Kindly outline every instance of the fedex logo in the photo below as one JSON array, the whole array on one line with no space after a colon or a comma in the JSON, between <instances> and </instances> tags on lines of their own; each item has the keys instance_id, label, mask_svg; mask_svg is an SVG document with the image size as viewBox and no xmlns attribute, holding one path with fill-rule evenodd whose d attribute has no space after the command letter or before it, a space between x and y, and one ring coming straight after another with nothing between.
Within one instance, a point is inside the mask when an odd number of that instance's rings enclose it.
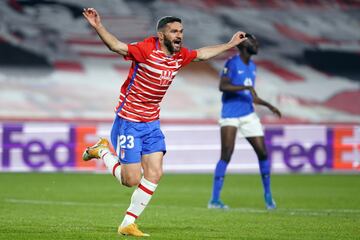
<instances>
[{"instance_id":1,"label":"fedex logo","mask_svg":"<svg viewBox=\"0 0 360 240\"><path fill-rule=\"evenodd\" d=\"M316 171L333 169L338 170L359 168L360 162L360 127L335 127L331 128L316 126L311 129L305 129L308 127L288 127L270 128L265 131L265 140L267 145L268 153L270 160L278 159L282 159L283 163L292 171L300 171L309 166Z\"/></svg>"},{"instance_id":2,"label":"fedex logo","mask_svg":"<svg viewBox=\"0 0 360 240\"><path fill-rule=\"evenodd\" d=\"M92 145L98 140L98 136L103 136L109 132L109 125L89 126L77 126L66 124L2 124L0 128L0 171L24 171L91 170L105 169L101 161L82 161L82 154L85 148ZM360 126L330 127L315 125L291 126L287 125L278 127L267 127L265 131L265 140L267 145L269 160L280 164L273 164L275 171L283 169L295 172L300 171L345 170L360 170ZM132 142L130 137L127 144L131 147ZM124 139L120 135L119 144ZM202 151L195 148L194 151Z\"/></svg>"},{"instance_id":3,"label":"fedex logo","mask_svg":"<svg viewBox=\"0 0 360 240\"><path fill-rule=\"evenodd\" d=\"M1 147L1 169L6 170L16 169L21 170L31 169L34 170L41 170L46 169L51 170L55 169L59 170L66 169L90 169L95 167L96 161L86 162L82 162L82 153L86 146L92 145L97 140L91 141L87 141L87 135L96 136L96 127L86 127L64 126L58 131L51 127L30 127L19 124L5 124L2 126Z\"/></svg>"}]
</instances>

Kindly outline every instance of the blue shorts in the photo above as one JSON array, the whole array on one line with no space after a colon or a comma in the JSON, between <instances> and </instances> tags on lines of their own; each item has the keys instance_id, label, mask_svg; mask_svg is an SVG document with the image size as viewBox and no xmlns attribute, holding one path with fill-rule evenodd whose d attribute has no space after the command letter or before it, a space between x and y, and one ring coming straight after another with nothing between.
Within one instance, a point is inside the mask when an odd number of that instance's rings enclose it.
<instances>
[{"instance_id":1,"label":"blue shorts","mask_svg":"<svg viewBox=\"0 0 360 240\"><path fill-rule=\"evenodd\" d=\"M141 162L141 156L147 154L157 152L161 152L166 153L165 139L164 135L160 129L160 121L158 120L150 122L133 122L123 119L116 115L112 128L111 133L111 141L117 154L119 159L122 164L137 163Z\"/></svg>"}]
</instances>

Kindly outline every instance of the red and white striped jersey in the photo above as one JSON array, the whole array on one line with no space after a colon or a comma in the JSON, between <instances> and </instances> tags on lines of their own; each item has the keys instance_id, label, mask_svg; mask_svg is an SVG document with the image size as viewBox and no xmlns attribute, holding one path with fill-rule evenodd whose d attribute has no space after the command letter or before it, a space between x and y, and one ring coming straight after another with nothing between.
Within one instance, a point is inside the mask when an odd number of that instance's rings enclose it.
<instances>
[{"instance_id":1,"label":"red and white striped jersey","mask_svg":"<svg viewBox=\"0 0 360 240\"><path fill-rule=\"evenodd\" d=\"M188 64L197 57L197 52L183 47L179 52L172 56L167 56L164 52L160 50L158 39L154 37L150 37L141 42L128 45L128 55L124 57L127 60L131 60L132 64L126 81L122 85L118 104L115 109L116 113L121 117L130 121L139 122L149 122L159 119L160 107L160 103L173 80L180 68Z\"/></svg>"}]
</instances>

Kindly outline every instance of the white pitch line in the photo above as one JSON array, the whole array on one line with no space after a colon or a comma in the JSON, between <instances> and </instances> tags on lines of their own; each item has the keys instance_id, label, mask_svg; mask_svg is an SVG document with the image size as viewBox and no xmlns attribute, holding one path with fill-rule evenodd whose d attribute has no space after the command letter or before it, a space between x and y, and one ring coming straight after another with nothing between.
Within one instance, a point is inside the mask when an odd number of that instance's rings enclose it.
<instances>
[{"instance_id":1,"label":"white pitch line","mask_svg":"<svg viewBox=\"0 0 360 240\"><path fill-rule=\"evenodd\" d=\"M230 208L232 209L222 211L217 209L211 209L212 211L229 212L236 211L234 212L251 213L263 214L274 213L279 213L293 215L323 216L327 216L330 214L360 214L360 209L323 209L319 210L307 209L285 209L278 209L270 211L252 208ZM102 207L127 207L129 204L116 203L118 204L94 203L79 202L67 201L55 201L39 200L17 199L8 198L3 200L4 202L16 204L21 204L44 205L52 205L75 206ZM163 208L184 209L182 208L197 210L203 210L210 211L205 207L183 207L179 206L159 205L150 205L153 207L159 208Z\"/></svg>"},{"instance_id":2,"label":"white pitch line","mask_svg":"<svg viewBox=\"0 0 360 240\"><path fill-rule=\"evenodd\" d=\"M74 206L82 206L101 207L107 207L111 206L116 207L122 206L126 206L129 204L113 204L93 203L80 202L66 201L56 201L38 200L18 199L4 199L4 202L12 203L17 204L23 204L42 205L55 205Z\"/></svg>"}]
</instances>

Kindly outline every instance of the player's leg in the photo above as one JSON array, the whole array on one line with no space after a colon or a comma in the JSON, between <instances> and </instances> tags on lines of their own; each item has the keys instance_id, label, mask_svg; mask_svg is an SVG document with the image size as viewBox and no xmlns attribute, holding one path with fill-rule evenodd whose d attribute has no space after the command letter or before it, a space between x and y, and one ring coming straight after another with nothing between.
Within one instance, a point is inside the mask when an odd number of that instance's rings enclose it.
<instances>
[{"instance_id":1,"label":"player's leg","mask_svg":"<svg viewBox=\"0 0 360 240\"><path fill-rule=\"evenodd\" d=\"M84 152L82 157L84 161L88 161L95 158L100 159L102 159L105 165L109 171L113 176L117 178L120 183L122 183L121 174L121 168L120 163L117 156L113 155L110 150L109 148L109 144L108 140L104 138L100 138L100 139L96 144L92 146L87 148Z\"/></svg>"},{"instance_id":2,"label":"player's leg","mask_svg":"<svg viewBox=\"0 0 360 240\"><path fill-rule=\"evenodd\" d=\"M94 145L86 149L83 154L83 160L86 161L90 160L94 158L101 159L103 160L104 164L110 173L121 183L123 182L121 175L122 170L121 169L121 165L118 157L120 154L120 136L123 135L124 127L124 120L116 116L112 126L111 135L112 146L113 145L117 152L117 156L113 155L109 148L111 146L106 138L102 138Z\"/></svg>"},{"instance_id":3,"label":"player's leg","mask_svg":"<svg viewBox=\"0 0 360 240\"><path fill-rule=\"evenodd\" d=\"M225 209L229 206L222 204L224 203L220 200L220 196L223 185L226 172L227 166L231 159L232 154L234 150L235 140L236 139L237 127L230 125L229 126L223 125L221 128L221 154L220 159L217 164L214 173L212 193L212 197L208 205L208 208L216 208Z\"/></svg>"},{"instance_id":4,"label":"player's leg","mask_svg":"<svg viewBox=\"0 0 360 240\"><path fill-rule=\"evenodd\" d=\"M240 129L241 133L245 136L248 142L250 143L258 157L259 167L260 172L264 191L264 197L267 210L268 209L272 209L276 208L275 202L273 201L271 192L270 175L271 166L270 165L270 161L268 160L266 148L264 138L263 128L261 124L260 120L256 114L257 113L252 113L242 119L243 124Z\"/></svg>"},{"instance_id":5,"label":"player's leg","mask_svg":"<svg viewBox=\"0 0 360 240\"><path fill-rule=\"evenodd\" d=\"M148 196L144 196L143 189L149 189L154 190L144 178L142 178L142 171L141 156L140 152L136 150L132 151L131 148L126 150L124 155L120 157L121 163L121 173L123 185L130 187L136 186L134 191L130 200L130 204L126 212L123 220L121 224L118 229L118 233L125 235L136 236L140 237L143 236L149 236L149 235L140 231L135 223L135 221L145 208L144 203L146 203ZM134 149L135 147L138 139L135 135L135 142Z\"/></svg>"},{"instance_id":6,"label":"player's leg","mask_svg":"<svg viewBox=\"0 0 360 240\"><path fill-rule=\"evenodd\" d=\"M141 164L143 168L144 172L143 176L140 180L137 187L133 193L131 199L131 203L127 211L123 221L119 227L123 228L135 222L135 221L140 215L148 204L153 194L162 175L162 162L163 152L157 152L151 154L143 155Z\"/></svg>"},{"instance_id":7,"label":"player's leg","mask_svg":"<svg viewBox=\"0 0 360 240\"><path fill-rule=\"evenodd\" d=\"M117 156L110 154L104 155L103 153L102 158L106 166L117 179L124 185L128 187L132 187L138 185L140 181L141 177L141 162L142 140L142 136L144 133L144 123L136 123L130 122L117 116L116 116L111 132L111 140L115 150L117 154Z\"/></svg>"},{"instance_id":8,"label":"player's leg","mask_svg":"<svg viewBox=\"0 0 360 240\"><path fill-rule=\"evenodd\" d=\"M272 209L276 208L276 206L275 202L272 197L271 188L271 180L270 176L271 172L271 165L269 160L268 159L263 135L258 137L248 137L247 139L252 146L256 153L259 161L259 168L261 176L264 192L264 197L267 209Z\"/></svg>"},{"instance_id":9,"label":"player's leg","mask_svg":"<svg viewBox=\"0 0 360 240\"><path fill-rule=\"evenodd\" d=\"M164 139L164 136L160 129L159 121L149 123L145 123L147 131L142 138L142 152L141 163L143 170L143 176L140 181L131 198L131 202L123 221L120 226L118 232L126 235L145 236L142 232L138 230L134 222L138 218L150 201L153 194L162 175L162 168L163 156L166 151ZM132 230L136 227L136 231Z\"/></svg>"}]
</instances>

